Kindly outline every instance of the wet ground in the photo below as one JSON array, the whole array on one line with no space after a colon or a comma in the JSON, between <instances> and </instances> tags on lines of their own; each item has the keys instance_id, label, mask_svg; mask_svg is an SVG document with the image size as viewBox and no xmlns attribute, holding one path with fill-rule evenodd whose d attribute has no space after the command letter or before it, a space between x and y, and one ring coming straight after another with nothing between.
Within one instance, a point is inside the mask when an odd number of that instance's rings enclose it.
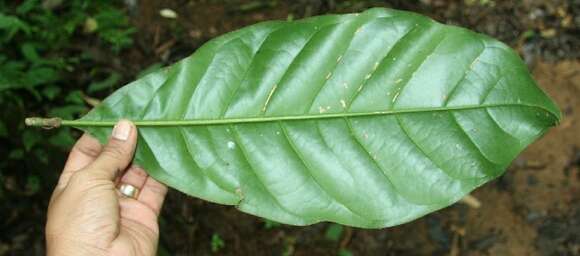
<instances>
[{"instance_id":1,"label":"wet ground","mask_svg":"<svg viewBox=\"0 0 580 256\"><path fill-rule=\"evenodd\" d=\"M102 56L103 60L124 73L132 75L155 63L169 64L190 54L207 40L229 31L264 20L298 18L326 13L341 13L363 10L371 6L383 6L415 11L429 16L441 22L459 25L491 35L511 45L524 57L539 84L558 104L564 114L563 122L532 145L515 160L504 176L476 190L472 196L482 204L479 208L459 203L407 224L380 230L367 230L344 227L335 240L326 235L331 224L323 223L305 227L272 225L261 219L239 212L234 208L209 203L189 197L175 191L170 192L162 214L161 231L161 249L169 255L347 255L468 255L580 255L580 16L580 1L502 1L480 0L451 1L433 0L409 1L340 1L336 0L260 1L174 1L150 0L136 2L126 8L139 31L135 36L135 47L119 56ZM10 234L1 235L0 255L43 255L42 229L48 195L39 195L22 202L33 205L26 214L28 221L13 227ZM178 19L169 19L159 16L159 10L167 8L177 11ZM212 236L216 247L216 235L223 241L223 247L212 253ZM15 220L21 218L17 212L10 215Z\"/></svg>"}]
</instances>

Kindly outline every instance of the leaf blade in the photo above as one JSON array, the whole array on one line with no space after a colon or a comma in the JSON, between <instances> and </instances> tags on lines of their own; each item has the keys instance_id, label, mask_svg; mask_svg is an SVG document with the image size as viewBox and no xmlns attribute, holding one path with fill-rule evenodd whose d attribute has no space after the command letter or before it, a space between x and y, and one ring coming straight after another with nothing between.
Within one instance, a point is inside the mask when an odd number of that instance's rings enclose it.
<instances>
[{"instance_id":1,"label":"leaf blade","mask_svg":"<svg viewBox=\"0 0 580 256\"><path fill-rule=\"evenodd\" d=\"M147 169L150 175L183 192L209 201L236 206L243 211L283 223L305 225L323 221L331 221L353 226L376 228L400 224L451 204L482 184L500 175L518 153L559 121L561 115L556 105L538 88L519 57L506 46L484 36L459 28L442 25L418 15L385 9L372 9L360 14L322 16L294 22L267 22L248 27L210 41L190 57L166 69L157 71L120 89L82 119L68 123L88 131L104 141L115 121L122 117L134 120L141 130L135 161Z\"/></svg>"}]
</instances>

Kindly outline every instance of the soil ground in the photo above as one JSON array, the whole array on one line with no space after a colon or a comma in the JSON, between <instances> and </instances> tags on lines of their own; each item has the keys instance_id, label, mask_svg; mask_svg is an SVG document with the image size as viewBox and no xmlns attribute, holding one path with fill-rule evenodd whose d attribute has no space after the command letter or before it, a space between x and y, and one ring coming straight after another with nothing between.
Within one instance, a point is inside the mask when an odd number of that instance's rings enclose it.
<instances>
[{"instance_id":1,"label":"soil ground","mask_svg":"<svg viewBox=\"0 0 580 256\"><path fill-rule=\"evenodd\" d=\"M580 16L580 1L501 1L479 0L452 1L434 0L381 2L377 1L300 0L296 1L214 1L210 0L176 1L146 0L127 7L133 23L138 29L135 40L136 46L120 56L102 56L103 60L111 61L124 72L134 74L154 63L169 64L190 54L207 40L219 35L262 20L296 18L329 13L339 13L363 10L371 6L383 6L420 12L444 23L460 25L495 37L511 45L524 57L539 85L557 102L564 114L562 124L554 128L517 158L502 177L476 190L471 194L482 203L479 208L459 203L404 225L380 230L367 230L346 227L337 241L327 239L325 233L330 224L322 223L306 227L278 226L268 228L263 220L240 212L233 208L210 203L186 196L176 191L170 191L162 215L160 248L170 255L342 255L347 251L357 255L580 255ZM0 235L0 255L43 255L42 229L48 194L28 199L33 206L21 217L22 211L9 214L14 221L4 219L3 223L23 223L12 227L10 235ZM219 235L226 246L212 254L211 243L213 234ZM177 12L178 19L167 19L160 16L158 11L166 7Z\"/></svg>"}]
</instances>

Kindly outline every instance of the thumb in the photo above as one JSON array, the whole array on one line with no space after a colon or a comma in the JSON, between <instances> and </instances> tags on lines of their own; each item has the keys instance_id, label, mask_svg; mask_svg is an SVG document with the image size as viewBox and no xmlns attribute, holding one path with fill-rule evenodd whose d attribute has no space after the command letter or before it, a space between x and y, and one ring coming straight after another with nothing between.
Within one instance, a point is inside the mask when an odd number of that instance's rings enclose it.
<instances>
[{"instance_id":1,"label":"thumb","mask_svg":"<svg viewBox=\"0 0 580 256\"><path fill-rule=\"evenodd\" d=\"M87 172L91 172L97 178L101 178L110 180L114 180L131 162L134 154L137 138L137 130L134 124L127 120L121 120L113 127L112 135L108 142L104 147L99 156L86 168Z\"/></svg>"}]
</instances>

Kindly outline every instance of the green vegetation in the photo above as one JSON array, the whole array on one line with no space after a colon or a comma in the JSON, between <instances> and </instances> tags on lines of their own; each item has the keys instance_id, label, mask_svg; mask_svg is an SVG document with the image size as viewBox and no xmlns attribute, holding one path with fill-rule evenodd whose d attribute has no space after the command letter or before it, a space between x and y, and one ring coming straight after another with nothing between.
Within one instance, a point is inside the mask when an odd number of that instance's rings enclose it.
<instances>
[{"instance_id":1,"label":"green vegetation","mask_svg":"<svg viewBox=\"0 0 580 256\"><path fill-rule=\"evenodd\" d=\"M221 249L225 247L225 243L219 234L215 233L214 233L211 238L211 250L214 254L215 253L221 250Z\"/></svg>"},{"instance_id":2,"label":"green vegetation","mask_svg":"<svg viewBox=\"0 0 580 256\"><path fill-rule=\"evenodd\" d=\"M110 64L102 61L103 55L113 55L132 45L132 35L136 30L130 26L126 13L116 5L117 1L90 1L86 0L54 1L27 0L23 1L9 1L1 0L0 6L0 75L0 140L3 145L0 153L7 158L0 161L0 174L9 170L30 172L26 175L17 175L25 179L27 193L35 193L43 183L38 181L40 176L51 176L43 172L42 167L62 156L61 150L68 149L74 141L73 134L70 129L57 130L48 132L39 130L24 129L23 118L30 114L75 118L84 113L91 107L87 102L96 103L89 95L106 93L118 86L122 78L118 72L110 68ZM29 166L35 166L34 170L24 169L18 162L24 159ZM78 44L79 39L92 44Z\"/></svg>"},{"instance_id":3,"label":"green vegetation","mask_svg":"<svg viewBox=\"0 0 580 256\"><path fill-rule=\"evenodd\" d=\"M346 249L340 249L337 255L340 256L353 256L353 254L350 250Z\"/></svg>"},{"instance_id":4,"label":"green vegetation","mask_svg":"<svg viewBox=\"0 0 580 256\"><path fill-rule=\"evenodd\" d=\"M331 223L326 230L325 234L325 238L329 240L337 242L338 241L339 241L342 235L343 231L343 226L338 224L332 223Z\"/></svg>"},{"instance_id":5,"label":"green vegetation","mask_svg":"<svg viewBox=\"0 0 580 256\"><path fill-rule=\"evenodd\" d=\"M265 230L266 229L272 229L280 227L283 224L267 219L263 219L264 223Z\"/></svg>"}]
</instances>

